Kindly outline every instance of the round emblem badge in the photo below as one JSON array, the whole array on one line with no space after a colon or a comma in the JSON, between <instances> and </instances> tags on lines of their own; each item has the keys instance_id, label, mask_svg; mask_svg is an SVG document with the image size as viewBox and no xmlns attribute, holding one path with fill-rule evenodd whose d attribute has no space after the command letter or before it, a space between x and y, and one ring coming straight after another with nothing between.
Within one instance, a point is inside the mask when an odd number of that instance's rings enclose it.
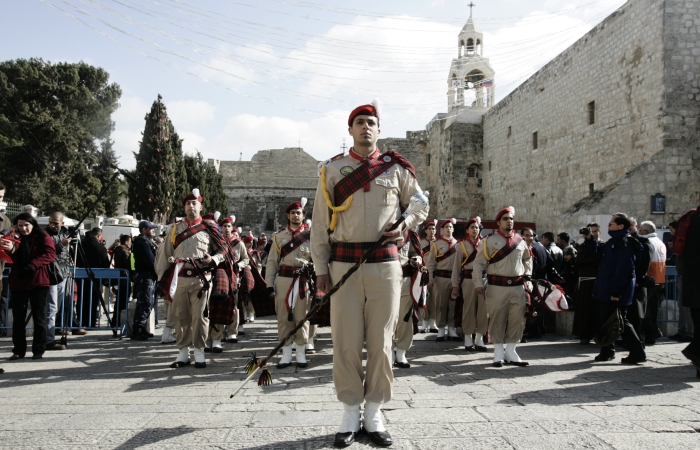
<instances>
[{"instance_id":1,"label":"round emblem badge","mask_svg":"<svg viewBox=\"0 0 700 450\"><path fill-rule=\"evenodd\" d=\"M386 162L390 162L391 160L392 159L388 156L386 156L382 159Z\"/></svg>"},{"instance_id":2,"label":"round emblem badge","mask_svg":"<svg viewBox=\"0 0 700 450\"><path fill-rule=\"evenodd\" d=\"M354 169L350 166L345 166L340 169L340 173L344 176L348 175L353 172Z\"/></svg>"}]
</instances>

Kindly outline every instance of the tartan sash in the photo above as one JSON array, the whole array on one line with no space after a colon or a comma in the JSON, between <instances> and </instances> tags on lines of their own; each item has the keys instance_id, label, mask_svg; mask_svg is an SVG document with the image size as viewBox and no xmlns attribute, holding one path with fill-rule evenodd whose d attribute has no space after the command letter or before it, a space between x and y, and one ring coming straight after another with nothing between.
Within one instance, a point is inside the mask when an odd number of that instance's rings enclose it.
<instances>
[{"instance_id":1,"label":"tartan sash","mask_svg":"<svg viewBox=\"0 0 700 450\"><path fill-rule=\"evenodd\" d=\"M488 263L491 264L497 263L507 257L510 253L514 251L517 247L523 240L519 234L515 233L513 238L509 239L504 247L497 251L494 255L489 258Z\"/></svg>"},{"instance_id":2,"label":"tartan sash","mask_svg":"<svg viewBox=\"0 0 700 450\"><path fill-rule=\"evenodd\" d=\"M431 244L429 243L426 247L422 248L422 252L425 253L429 251L430 249Z\"/></svg>"},{"instance_id":3,"label":"tartan sash","mask_svg":"<svg viewBox=\"0 0 700 450\"><path fill-rule=\"evenodd\" d=\"M310 240L310 230L306 229L304 231L297 233L293 233L293 236L291 240L280 248L280 255L279 260L287 256L297 248L306 242Z\"/></svg>"},{"instance_id":4,"label":"tartan sash","mask_svg":"<svg viewBox=\"0 0 700 450\"><path fill-rule=\"evenodd\" d=\"M207 231L208 226L203 219L201 222L193 226L187 228L183 231L177 234L175 238L174 247L177 248L182 242L191 237L202 231Z\"/></svg>"},{"instance_id":5,"label":"tartan sash","mask_svg":"<svg viewBox=\"0 0 700 450\"><path fill-rule=\"evenodd\" d=\"M399 164L408 170L414 178L416 177L414 169L410 162L405 159L398 153L389 150L375 159L367 159L363 161L361 165L337 183L334 187L334 197L335 205L342 205L348 197L360 189L363 188L380 175L391 168L394 164Z\"/></svg>"},{"instance_id":6,"label":"tartan sash","mask_svg":"<svg viewBox=\"0 0 700 450\"><path fill-rule=\"evenodd\" d=\"M438 256L436 255L436 262L440 262L448 258L453 254L455 253L456 249L456 245L452 245L443 255ZM436 253L437 253L437 246L435 246Z\"/></svg>"},{"instance_id":7,"label":"tartan sash","mask_svg":"<svg viewBox=\"0 0 700 450\"><path fill-rule=\"evenodd\" d=\"M468 256L461 264L462 267L468 265L474 261L478 253L476 245L472 244L473 250L472 254L468 254L463 240L460 244L462 247L464 251L464 253L468 255ZM478 246L478 241L477 244Z\"/></svg>"}]
</instances>

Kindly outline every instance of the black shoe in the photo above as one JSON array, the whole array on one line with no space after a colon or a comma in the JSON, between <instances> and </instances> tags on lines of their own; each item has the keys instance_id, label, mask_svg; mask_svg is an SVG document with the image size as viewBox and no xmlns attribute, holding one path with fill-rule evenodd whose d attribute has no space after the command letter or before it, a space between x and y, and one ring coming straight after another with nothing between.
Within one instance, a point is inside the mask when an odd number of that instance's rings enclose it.
<instances>
[{"instance_id":1,"label":"black shoe","mask_svg":"<svg viewBox=\"0 0 700 450\"><path fill-rule=\"evenodd\" d=\"M370 439L377 445L383 447L387 447L392 445L393 441L390 434L386 431L380 431L376 432L368 432Z\"/></svg>"},{"instance_id":2,"label":"black shoe","mask_svg":"<svg viewBox=\"0 0 700 450\"><path fill-rule=\"evenodd\" d=\"M602 362L611 361L615 359L615 354L613 353L601 353L595 357L594 360L600 362Z\"/></svg>"},{"instance_id":3,"label":"black shoe","mask_svg":"<svg viewBox=\"0 0 700 450\"><path fill-rule=\"evenodd\" d=\"M579 342L580 345L590 345L591 342L590 339L581 339Z\"/></svg>"},{"instance_id":4,"label":"black shoe","mask_svg":"<svg viewBox=\"0 0 700 450\"><path fill-rule=\"evenodd\" d=\"M495 367L499 368L503 367L503 362L501 361L497 361L492 363L493 367Z\"/></svg>"},{"instance_id":5,"label":"black shoe","mask_svg":"<svg viewBox=\"0 0 700 450\"><path fill-rule=\"evenodd\" d=\"M647 346L651 346L655 345L657 339L653 338L646 337L644 341L644 345Z\"/></svg>"},{"instance_id":6,"label":"black shoe","mask_svg":"<svg viewBox=\"0 0 700 450\"><path fill-rule=\"evenodd\" d=\"M476 347L473 345L469 346L465 346L465 351L470 352L474 352L476 351Z\"/></svg>"},{"instance_id":7,"label":"black shoe","mask_svg":"<svg viewBox=\"0 0 700 450\"><path fill-rule=\"evenodd\" d=\"M410 364L411 363L404 363L396 361L395 361L393 365L395 367L397 367L403 369L407 369L411 367Z\"/></svg>"},{"instance_id":8,"label":"black shoe","mask_svg":"<svg viewBox=\"0 0 700 450\"><path fill-rule=\"evenodd\" d=\"M426 329L422 329L421 328L420 333L425 333L428 331Z\"/></svg>"},{"instance_id":9,"label":"black shoe","mask_svg":"<svg viewBox=\"0 0 700 450\"><path fill-rule=\"evenodd\" d=\"M214 347L210 350L214 353L222 353L223 351L222 347ZM206 351L206 348L205 349Z\"/></svg>"},{"instance_id":10,"label":"black shoe","mask_svg":"<svg viewBox=\"0 0 700 450\"><path fill-rule=\"evenodd\" d=\"M700 370L700 355L692 350L690 345L681 351L681 352L685 357L691 361L696 368L696 369ZM13 357L15 356L14 354Z\"/></svg>"},{"instance_id":11,"label":"black shoe","mask_svg":"<svg viewBox=\"0 0 700 450\"><path fill-rule=\"evenodd\" d=\"M282 364L278 363L276 366L277 369L283 369L288 367L291 366L291 363L286 363Z\"/></svg>"},{"instance_id":12,"label":"black shoe","mask_svg":"<svg viewBox=\"0 0 700 450\"><path fill-rule=\"evenodd\" d=\"M238 343L238 338L236 336L232 336L227 339L226 342L231 343Z\"/></svg>"},{"instance_id":13,"label":"black shoe","mask_svg":"<svg viewBox=\"0 0 700 450\"><path fill-rule=\"evenodd\" d=\"M449 339L452 341L463 342L463 339L458 336L455 337L449 336Z\"/></svg>"},{"instance_id":14,"label":"black shoe","mask_svg":"<svg viewBox=\"0 0 700 450\"><path fill-rule=\"evenodd\" d=\"M676 334L672 336L669 336L669 338L673 340L678 341L680 342L685 336L679 333Z\"/></svg>"},{"instance_id":15,"label":"black shoe","mask_svg":"<svg viewBox=\"0 0 700 450\"><path fill-rule=\"evenodd\" d=\"M356 432L346 432L340 433L336 433L334 440L334 447L344 448L352 445L355 441Z\"/></svg>"},{"instance_id":16,"label":"black shoe","mask_svg":"<svg viewBox=\"0 0 700 450\"><path fill-rule=\"evenodd\" d=\"M243 336L241 335L245 335L245 331L239 331L237 334Z\"/></svg>"},{"instance_id":17,"label":"black shoe","mask_svg":"<svg viewBox=\"0 0 700 450\"><path fill-rule=\"evenodd\" d=\"M199 369L206 368L207 364L206 362L195 362L194 366Z\"/></svg>"},{"instance_id":18,"label":"black shoe","mask_svg":"<svg viewBox=\"0 0 700 450\"><path fill-rule=\"evenodd\" d=\"M626 364L635 365L644 362L646 362L646 357L634 357L636 356L629 355L628 357L620 359L622 364Z\"/></svg>"},{"instance_id":19,"label":"black shoe","mask_svg":"<svg viewBox=\"0 0 700 450\"><path fill-rule=\"evenodd\" d=\"M12 361L24 358L25 357L24 355L14 354L9 358L7 358L11 361Z\"/></svg>"},{"instance_id":20,"label":"black shoe","mask_svg":"<svg viewBox=\"0 0 700 450\"><path fill-rule=\"evenodd\" d=\"M522 361L518 362L514 361L509 361L505 360L504 363L506 365L510 365L514 366L523 367L529 366L529 363Z\"/></svg>"},{"instance_id":21,"label":"black shoe","mask_svg":"<svg viewBox=\"0 0 700 450\"><path fill-rule=\"evenodd\" d=\"M296 364L298 368L306 368L308 367L308 363L301 363L297 362Z\"/></svg>"},{"instance_id":22,"label":"black shoe","mask_svg":"<svg viewBox=\"0 0 700 450\"><path fill-rule=\"evenodd\" d=\"M429 333L437 333L440 331L436 328L431 328L427 331L429 331Z\"/></svg>"},{"instance_id":23,"label":"black shoe","mask_svg":"<svg viewBox=\"0 0 700 450\"><path fill-rule=\"evenodd\" d=\"M315 354L316 352L315 348L313 349L305 349L305 354Z\"/></svg>"},{"instance_id":24,"label":"black shoe","mask_svg":"<svg viewBox=\"0 0 700 450\"><path fill-rule=\"evenodd\" d=\"M528 341L526 337L524 336L523 336L520 341L520 343L527 343Z\"/></svg>"},{"instance_id":25,"label":"black shoe","mask_svg":"<svg viewBox=\"0 0 700 450\"><path fill-rule=\"evenodd\" d=\"M209 353L212 352L212 348L210 347L206 347L205 345L204 351L205 353Z\"/></svg>"},{"instance_id":26,"label":"black shoe","mask_svg":"<svg viewBox=\"0 0 700 450\"><path fill-rule=\"evenodd\" d=\"M475 350L478 352L487 352L488 349L484 346L475 346Z\"/></svg>"},{"instance_id":27,"label":"black shoe","mask_svg":"<svg viewBox=\"0 0 700 450\"><path fill-rule=\"evenodd\" d=\"M55 341L51 343L46 345L46 350L65 350L66 348L66 346Z\"/></svg>"},{"instance_id":28,"label":"black shoe","mask_svg":"<svg viewBox=\"0 0 700 450\"><path fill-rule=\"evenodd\" d=\"M170 368L180 368L185 366L190 365L190 361L184 362L180 361L176 361L170 365Z\"/></svg>"},{"instance_id":29,"label":"black shoe","mask_svg":"<svg viewBox=\"0 0 700 450\"><path fill-rule=\"evenodd\" d=\"M446 341L446 339L443 335L443 337L438 337L434 340L437 342L442 342Z\"/></svg>"},{"instance_id":30,"label":"black shoe","mask_svg":"<svg viewBox=\"0 0 700 450\"><path fill-rule=\"evenodd\" d=\"M43 354L33 354L32 357L33 360L38 360L43 358Z\"/></svg>"}]
</instances>

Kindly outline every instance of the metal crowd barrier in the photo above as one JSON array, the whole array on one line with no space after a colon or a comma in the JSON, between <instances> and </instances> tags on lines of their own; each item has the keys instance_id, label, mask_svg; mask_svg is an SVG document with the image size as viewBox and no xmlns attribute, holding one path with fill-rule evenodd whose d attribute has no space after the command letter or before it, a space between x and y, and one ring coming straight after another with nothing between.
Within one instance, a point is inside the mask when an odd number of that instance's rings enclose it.
<instances>
[{"instance_id":1,"label":"metal crowd barrier","mask_svg":"<svg viewBox=\"0 0 700 450\"><path fill-rule=\"evenodd\" d=\"M657 323L672 322L679 322L679 312L681 305L681 293L680 278L675 266L666 266L666 281L664 293L664 298L660 299Z\"/></svg>"},{"instance_id":2,"label":"metal crowd barrier","mask_svg":"<svg viewBox=\"0 0 700 450\"><path fill-rule=\"evenodd\" d=\"M128 315L131 285L129 271L122 269L91 269L94 277L90 277L86 268L71 268L69 276L64 281L63 295L57 299L58 307L54 326L59 330L65 327L72 330L80 329L93 330L110 330L121 339L129 320ZM0 329L11 329L9 322L11 311L11 297L8 284L8 269L3 277L2 301L4 299L4 322L0 323ZM121 316L121 311L125 311L123 322ZM113 305L109 313L109 305Z\"/></svg>"}]
</instances>

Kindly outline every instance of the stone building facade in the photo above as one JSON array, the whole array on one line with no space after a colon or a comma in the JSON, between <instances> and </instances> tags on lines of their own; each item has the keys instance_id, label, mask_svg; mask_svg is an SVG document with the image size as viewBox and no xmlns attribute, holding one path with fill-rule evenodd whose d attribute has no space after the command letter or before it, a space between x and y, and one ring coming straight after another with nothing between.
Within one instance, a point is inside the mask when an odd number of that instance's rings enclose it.
<instances>
[{"instance_id":1,"label":"stone building facade","mask_svg":"<svg viewBox=\"0 0 700 450\"><path fill-rule=\"evenodd\" d=\"M318 161L299 148L285 148L283 149L263 150L256 153L250 161L229 161L209 160L209 163L215 166L223 177L224 190L228 198L228 213L236 215L236 225L246 230L252 230L254 234L264 231L274 231L287 224L285 209L291 203L303 197L308 199L306 210L310 219L313 206L318 179L317 173Z\"/></svg>"}]
</instances>

